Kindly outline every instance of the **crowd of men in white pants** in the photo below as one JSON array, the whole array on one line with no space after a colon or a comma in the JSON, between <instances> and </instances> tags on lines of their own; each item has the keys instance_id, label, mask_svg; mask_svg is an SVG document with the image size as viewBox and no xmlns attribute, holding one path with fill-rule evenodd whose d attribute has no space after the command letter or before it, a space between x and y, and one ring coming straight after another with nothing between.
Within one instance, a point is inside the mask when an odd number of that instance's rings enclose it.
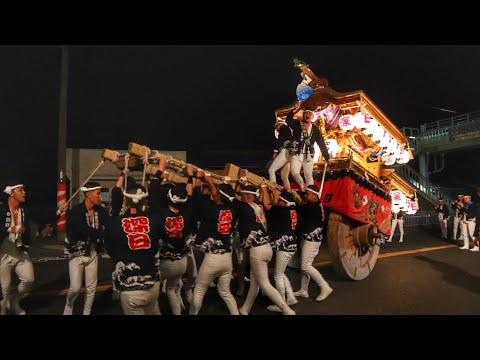
<instances>
[{"instance_id":1,"label":"crowd of men in white pants","mask_svg":"<svg viewBox=\"0 0 480 360\"><path fill-rule=\"evenodd\" d=\"M471 195L458 194L456 199L451 201L451 208L450 210L444 199L440 199L438 205L434 208L437 212L438 218L443 239L448 239L448 223L451 217L453 217L453 221L452 240L457 241L463 241L463 246L459 249L473 251L475 252L480 250L478 242L478 237L480 221L480 206L472 201ZM480 197L480 189L477 189L477 193ZM472 242L472 246L470 249L470 242Z\"/></svg>"},{"instance_id":2,"label":"crowd of men in white pants","mask_svg":"<svg viewBox=\"0 0 480 360\"><path fill-rule=\"evenodd\" d=\"M98 257L105 252L111 257L113 286L118 292L123 313L131 315L159 315L160 281L164 281L171 314L180 315L182 308L179 284L186 273L191 286L185 286L189 314L194 315L200 313L205 293L216 278L218 292L232 315L248 315L260 289L273 303L268 310L294 316L296 312L290 307L298 302L297 297L309 297L309 280L313 279L319 289L315 301L324 301L334 291L312 264L322 242L325 214L319 200L319 188L315 185L307 185L302 204L297 204L292 193L285 190L279 193L266 184L258 188L246 182L239 182L235 188L227 183L215 185L207 171L198 170L194 177L194 166L187 165L188 180L186 185L169 183L165 174L166 161L160 160L159 171L150 178L148 190L123 173L112 191L112 206L110 213L102 204L100 183L88 182L80 189L84 195L84 200L67 211L67 230L65 244L70 283L63 315L74 315L74 304L85 282L85 298L82 314L89 315L93 308L98 278ZM3 299L0 303L2 314L27 314L20 306L20 300L26 296L34 281L33 265L29 255L28 230L28 213L22 208L27 196L23 183L14 180L3 190L9 200L0 209L5 223L0 229L0 277ZM243 305L239 307L230 290L233 269L232 254L235 249L242 268L248 258L250 268L248 292ZM295 293L284 271L298 246L301 250L301 288ZM274 287L268 277L268 264L275 254ZM192 248L204 253L202 264L197 268ZM13 291L11 285L12 270L18 275L21 284ZM59 208L60 213L67 210L68 203ZM240 282L246 278L242 274L239 278Z\"/></svg>"}]
</instances>

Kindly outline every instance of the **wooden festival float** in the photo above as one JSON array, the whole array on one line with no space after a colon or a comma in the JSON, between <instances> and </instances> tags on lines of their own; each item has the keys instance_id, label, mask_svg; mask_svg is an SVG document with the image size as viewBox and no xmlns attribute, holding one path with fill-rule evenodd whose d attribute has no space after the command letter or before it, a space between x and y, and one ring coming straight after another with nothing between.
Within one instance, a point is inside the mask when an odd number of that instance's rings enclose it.
<instances>
[{"instance_id":1,"label":"wooden festival float","mask_svg":"<svg viewBox=\"0 0 480 360\"><path fill-rule=\"evenodd\" d=\"M419 209L415 189L395 173L395 167L404 165L413 157L406 137L366 94L362 91L339 93L330 88L326 79L320 79L304 64L295 59L297 67L302 71L303 80L300 91L310 88L293 119L302 120L304 107L314 108L317 118L314 124L321 129L333 162L327 167L321 200L327 211L328 221L326 236L329 250L335 261L335 268L342 275L353 280L361 280L368 276L375 266L379 251L382 236L389 236L391 229L391 211L396 212L402 210L409 214L413 214ZM314 180L321 189L321 180L325 163L318 147L315 152ZM294 109L295 104L275 110L276 117L283 119ZM291 183L293 189L298 184Z\"/></svg>"},{"instance_id":2,"label":"wooden festival float","mask_svg":"<svg viewBox=\"0 0 480 360\"><path fill-rule=\"evenodd\" d=\"M322 190L321 200L327 212L328 220L326 235L329 250L334 259L336 270L345 277L356 280L361 280L368 276L375 266L379 251L382 236L389 236L391 229L391 210L395 212L402 210L413 215L418 208L415 191L411 186L395 173L395 166L406 164L413 157L408 146L408 141L402 133L363 91L339 93L330 88L327 80L317 78L305 63L296 63L302 71L302 87L311 89L309 96L301 102L299 109L294 116L297 120L302 119L303 108L308 107L315 109L317 117L314 125L320 127L333 161L327 168L323 188L321 182L325 162L316 148L314 175L315 182ZM159 158L164 157L167 161L167 180L177 183L187 183L186 163L141 144L129 143L128 153L122 154L108 149L104 150L102 157L112 162L120 169L142 170L144 174L154 174L158 169ZM229 181L234 189L240 179L257 186L268 184L278 193L284 187L230 163L222 170L209 171L215 184ZM275 117L284 119L294 109L295 103L275 111ZM294 190L298 185L292 182L291 186ZM300 197L296 194L296 199L300 202Z\"/></svg>"}]
</instances>

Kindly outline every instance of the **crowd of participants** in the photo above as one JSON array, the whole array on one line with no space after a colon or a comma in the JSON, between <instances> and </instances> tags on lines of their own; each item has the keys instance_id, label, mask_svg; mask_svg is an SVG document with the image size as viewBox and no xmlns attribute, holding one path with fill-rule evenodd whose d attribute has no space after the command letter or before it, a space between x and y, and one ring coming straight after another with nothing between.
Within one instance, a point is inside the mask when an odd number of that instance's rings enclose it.
<instances>
[{"instance_id":1,"label":"crowd of participants","mask_svg":"<svg viewBox=\"0 0 480 360\"><path fill-rule=\"evenodd\" d=\"M99 256L106 253L112 260L113 293L118 296L124 315L159 315L160 285L162 281L172 315L180 315L185 308L181 293L182 287L189 305L188 314L200 314L205 293L214 283L230 314L249 315L259 290L274 303L267 310L294 316L297 297L309 297L309 283L312 278L318 288L317 302L325 300L333 290L313 264L323 239L325 215L320 199L320 189L313 183L314 145L318 145L327 164L332 162L320 130L314 123L316 119L313 109L305 108L301 121L293 121L293 114L301 109L299 101L285 120L278 118L274 126L278 133L269 170L270 181L276 182L276 172L280 171L284 189L280 194L267 184L257 187L246 182L214 184L210 174L201 170L195 171L192 165L187 165L188 179L186 185L167 182L165 159L160 159L159 170L150 178L148 190L123 172L112 191L111 210L102 207L101 186L95 182L88 182L81 189L85 199L68 211L65 245L70 283L63 314L72 315L81 287L85 282L84 316L91 313L97 286ZM2 293L1 314L26 314L26 310L20 307L20 300L27 295L34 281L34 269L28 252L30 244L29 215L23 206L26 200L26 192L23 183L13 181L3 190L9 199L0 205L0 215L5 222L0 228L0 278ZM470 239L473 243L472 251L478 251L479 207L472 203L470 196L460 195L451 205L454 216L453 238L457 240L458 227L464 243L463 249L469 249ZM300 254L301 286L295 293L285 272L287 265L298 250ZM240 308L230 288L234 267L232 253L236 258L237 297L245 297L247 263L250 270L248 292ZM443 237L447 238L447 223L450 212L444 200L440 200L437 210ZM403 222L404 212L392 214L391 242L396 226L400 229L400 242L403 242ZM301 202L297 201L290 187L289 172L300 187ZM268 264L274 258L274 287L268 277ZM13 270L21 283L16 288L11 286ZM70 204L65 204L59 210L66 211ZM197 258L202 258L201 265L197 267ZM300 174L302 167L305 181ZM188 280L183 284L185 273Z\"/></svg>"},{"instance_id":2,"label":"crowd of participants","mask_svg":"<svg viewBox=\"0 0 480 360\"><path fill-rule=\"evenodd\" d=\"M471 195L467 195L459 194L455 200L452 200L450 206L446 204L445 199L440 199L438 205L434 208L437 211L442 237L445 240L449 239L463 243L463 246L458 247L463 250L468 250L476 252L480 250L478 240L480 220L480 204L473 202ZM448 224L453 216L451 236L449 238ZM477 194L480 199L480 188L477 188Z\"/></svg>"},{"instance_id":3,"label":"crowd of participants","mask_svg":"<svg viewBox=\"0 0 480 360\"><path fill-rule=\"evenodd\" d=\"M215 184L208 172L199 170L195 173L193 165L187 165L188 180L186 184L176 184L166 181L165 171L166 161L161 159L159 166L160 170L150 178L148 190L123 172L112 192L112 205L110 211L102 206L101 187L98 183L88 181L81 189L85 199L66 212L68 224L65 243L70 283L63 315L74 314L74 304L85 282L84 315L89 315L94 304L98 278L99 255L107 253L112 260L112 281L124 314L162 314L159 307L160 283L164 282L171 314L180 315L184 306L180 290L185 273L188 280L183 288L188 305L188 314L195 315L200 313L205 294L216 278L216 288L231 315L249 314L259 290L274 303L267 309L289 315L296 314L291 307L298 302L297 296L308 297L308 285L311 277L318 286L317 301L323 301L332 292L332 288L312 265L322 240L325 215L319 200L319 188L313 184L306 187L303 201L298 205L292 192L286 190L279 193L265 183L259 188L245 182ZM1 303L2 314L26 314L26 310L20 307L20 300L27 295L34 281L34 269L29 254L28 213L22 205L26 199L25 186L20 183L12 183L3 190L9 198L0 208L6 224L1 227L0 266L0 277L3 299ZM295 293L284 271L299 246L301 250L301 288ZM232 254L237 253L239 291L237 295L245 295L245 269L249 266L249 289L240 307L230 289L233 271ZM270 281L267 266L275 255L274 286ZM11 286L11 275L14 270L21 282L16 288ZM199 267L196 263L197 258L203 258ZM68 203L59 210L67 211ZM204 256L195 256L195 252L201 252Z\"/></svg>"}]
</instances>

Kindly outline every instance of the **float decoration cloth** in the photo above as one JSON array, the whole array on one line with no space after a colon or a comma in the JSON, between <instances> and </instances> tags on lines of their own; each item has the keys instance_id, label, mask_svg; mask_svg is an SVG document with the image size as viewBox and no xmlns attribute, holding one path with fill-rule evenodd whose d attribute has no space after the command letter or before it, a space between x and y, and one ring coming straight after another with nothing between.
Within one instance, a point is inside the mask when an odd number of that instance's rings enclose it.
<instances>
[{"instance_id":1,"label":"float decoration cloth","mask_svg":"<svg viewBox=\"0 0 480 360\"><path fill-rule=\"evenodd\" d=\"M321 198L321 200L324 206L363 223L374 223L382 234L389 236L391 231L391 197L387 194L370 183L364 178L352 171L342 170L343 171L327 172ZM294 189L299 189L298 185L292 182L291 187ZM321 186L321 181L314 181L317 186Z\"/></svg>"}]
</instances>

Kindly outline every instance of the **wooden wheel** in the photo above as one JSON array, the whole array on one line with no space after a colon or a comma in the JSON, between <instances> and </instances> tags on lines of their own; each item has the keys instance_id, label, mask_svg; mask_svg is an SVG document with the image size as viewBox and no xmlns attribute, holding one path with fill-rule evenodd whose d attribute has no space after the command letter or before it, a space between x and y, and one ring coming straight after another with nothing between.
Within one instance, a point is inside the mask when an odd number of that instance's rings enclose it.
<instances>
[{"instance_id":1,"label":"wooden wheel","mask_svg":"<svg viewBox=\"0 0 480 360\"><path fill-rule=\"evenodd\" d=\"M329 216L327 234L327 240L330 253L334 258L336 271L342 276L354 280L361 280L367 277L373 269L376 263L378 256L380 247L377 240L376 227L372 224L361 224L349 218L334 211L332 211Z\"/></svg>"}]
</instances>

